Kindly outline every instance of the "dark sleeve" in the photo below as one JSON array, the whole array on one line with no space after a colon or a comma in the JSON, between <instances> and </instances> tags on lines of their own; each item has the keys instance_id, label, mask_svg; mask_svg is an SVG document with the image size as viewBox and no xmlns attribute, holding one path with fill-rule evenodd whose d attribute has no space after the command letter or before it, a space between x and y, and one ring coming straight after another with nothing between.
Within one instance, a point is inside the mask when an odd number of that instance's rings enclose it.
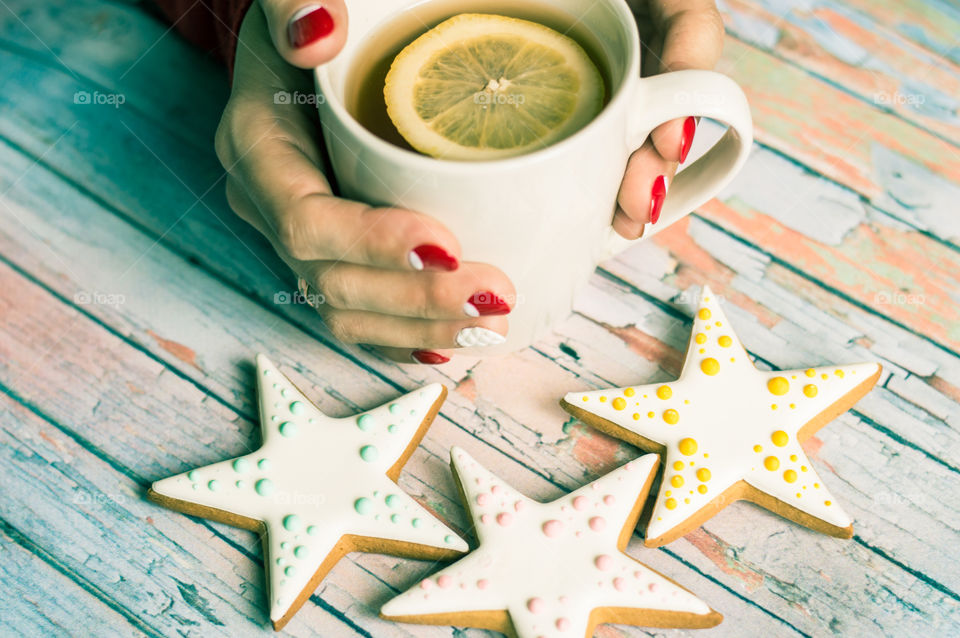
<instances>
[{"instance_id":1,"label":"dark sleeve","mask_svg":"<svg viewBox=\"0 0 960 638\"><path fill-rule=\"evenodd\" d=\"M244 16L254 0L153 0L161 12L169 21L175 30L182 34L189 42L210 53L226 64L231 77L240 26Z\"/></svg>"}]
</instances>

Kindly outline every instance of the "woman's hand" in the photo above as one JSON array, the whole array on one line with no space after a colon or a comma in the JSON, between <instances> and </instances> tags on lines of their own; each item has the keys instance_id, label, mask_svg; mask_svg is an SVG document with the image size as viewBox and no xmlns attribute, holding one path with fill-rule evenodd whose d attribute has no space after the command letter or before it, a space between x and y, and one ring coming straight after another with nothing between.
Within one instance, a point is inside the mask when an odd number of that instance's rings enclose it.
<instances>
[{"instance_id":1,"label":"woman's hand","mask_svg":"<svg viewBox=\"0 0 960 638\"><path fill-rule=\"evenodd\" d=\"M300 285L335 337L344 342L377 345L387 356L398 361L436 364L448 361L452 349L469 345L489 345L501 341L509 328L506 316L516 292L504 273L491 265L461 262L458 239L435 218L397 208L376 208L334 197L323 173L312 78L300 68L311 68L331 59L342 47L346 36L347 16L342 0L317 5L299 0L261 0L250 8L240 30L232 92L216 135L217 154L228 173L227 198L234 211L261 232L301 280Z\"/></svg>"},{"instance_id":2,"label":"woman's hand","mask_svg":"<svg viewBox=\"0 0 960 638\"><path fill-rule=\"evenodd\" d=\"M642 44L643 76L690 69L711 70L719 59L723 45L724 25L713 0L628 0L636 17ZM644 145L631 156L619 193L618 208L613 224L616 231L628 240L642 236L644 224L658 221L671 182L680 164L686 160L696 129L695 117L664 123L654 130Z\"/></svg>"}]
</instances>

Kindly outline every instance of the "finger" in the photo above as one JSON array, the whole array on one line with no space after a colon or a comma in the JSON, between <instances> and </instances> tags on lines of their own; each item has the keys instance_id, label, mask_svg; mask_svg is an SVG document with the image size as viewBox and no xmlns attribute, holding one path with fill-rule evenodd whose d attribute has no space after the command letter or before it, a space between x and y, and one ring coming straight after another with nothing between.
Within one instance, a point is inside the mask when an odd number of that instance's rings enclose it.
<instances>
[{"instance_id":1,"label":"finger","mask_svg":"<svg viewBox=\"0 0 960 638\"><path fill-rule=\"evenodd\" d=\"M388 359L401 363L412 363L421 365L436 366L442 365L450 361L455 351L436 349L437 350L420 349L416 350L396 348L377 347L376 350L382 355Z\"/></svg>"},{"instance_id":2,"label":"finger","mask_svg":"<svg viewBox=\"0 0 960 638\"><path fill-rule=\"evenodd\" d=\"M431 217L403 209L375 208L331 196L329 185L293 129L295 125L284 119L253 140L249 133L239 133L233 138L239 146L230 153L238 158L228 169L237 179L263 216L267 229L267 235L274 245L298 261L331 260L400 270L455 270L459 267L460 243L445 226Z\"/></svg>"},{"instance_id":3,"label":"finger","mask_svg":"<svg viewBox=\"0 0 960 638\"><path fill-rule=\"evenodd\" d=\"M271 38L278 53L292 65L303 68L311 68L322 65L336 56L343 47L346 40L348 27L347 12L343 0L324 0L320 2L313 0L259 0L267 21Z\"/></svg>"},{"instance_id":4,"label":"finger","mask_svg":"<svg viewBox=\"0 0 960 638\"><path fill-rule=\"evenodd\" d=\"M500 270L487 264L469 263L452 273L394 271L340 262L311 262L306 274L315 290L321 294L326 304L335 309L364 311L406 317L442 320L453 320L510 314L516 292L508 277Z\"/></svg>"},{"instance_id":5,"label":"finger","mask_svg":"<svg viewBox=\"0 0 960 638\"><path fill-rule=\"evenodd\" d=\"M350 345L360 343L378 346L416 350L436 350L501 345L504 341L509 327L506 317L490 317L465 321L438 321L394 316L361 311L331 309L323 306L319 311L327 327L335 338Z\"/></svg>"},{"instance_id":6,"label":"finger","mask_svg":"<svg viewBox=\"0 0 960 638\"><path fill-rule=\"evenodd\" d=\"M661 0L662 12L656 17L660 27L658 31L662 36L662 45L657 66L660 73L690 69L710 70L715 66L722 52L724 33L723 21L712 0ZM684 162L691 147L697 123L693 116L664 123L651 133L655 147L664 158L674 162Z\"/></svg>"},{"instance_id":7,"label":"finger","mask_svg":"<svg viewBox=\"0 0 960 638\"><path fill-rule=\"evenodd\" d=\"M662 157L649 139L642 147L632 154L628 163L618 197L619 210L615 216L613 226L620 235L628 239L635 239L641 237L645 223L658 223L669 187L677 168L676 164Z\"/></svg>"}]
</instances>

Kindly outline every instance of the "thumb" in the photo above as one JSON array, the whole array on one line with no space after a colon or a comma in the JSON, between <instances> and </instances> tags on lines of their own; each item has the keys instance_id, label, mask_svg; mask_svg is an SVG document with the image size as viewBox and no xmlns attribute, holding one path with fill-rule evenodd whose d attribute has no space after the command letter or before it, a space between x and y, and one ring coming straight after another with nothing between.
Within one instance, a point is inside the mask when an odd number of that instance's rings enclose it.
<instances>
[{"instance_id":1,"label":"thumb","mask_svg":"<svg viewBox=\"0 0 960 638\"><path fill-rule=\"evenodd\" d=\"M313 0L259 0L267 21L271 38L278 52L288 63L301 68L310 68L324 64L337 55L346 41L348 24L347 11L343 0L324 0L320 2Z\"/></svg>"}]
</instances>

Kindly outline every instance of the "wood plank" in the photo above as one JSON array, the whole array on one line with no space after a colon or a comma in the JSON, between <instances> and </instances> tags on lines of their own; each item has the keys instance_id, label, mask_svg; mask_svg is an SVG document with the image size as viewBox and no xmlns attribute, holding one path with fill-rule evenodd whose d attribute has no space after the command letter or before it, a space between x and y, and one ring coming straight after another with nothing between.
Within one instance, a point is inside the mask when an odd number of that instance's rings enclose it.
<instances>
[{"instance_id":1,"label":"wood plank","mask_svg":"<svg viewBox=\"0 0 960 638\"><path fill-rule=\"evenodd\" d=\"M84 501L107 505L104 519L121 506L133 512L122 526L101 521L123 539L130 538L129 552L142 543L177 554L177 563L197 572L224 570L244 579L238 589L257 604L249 589L256 585L258 565L249 563L259 552L252 534L205 525L140 501L144 485L131 481L127 474L149 473L171 453L188 446L205 448L206 462L248 450L249 443L235 441L248 429L242 418L209 400L188 381L166 372L155 362L133 352L130 346L0 265L0 280L6 299L17 299L17 304L0 306L2 344L13 343L12 334L29 346L3 350L0 378L10 392L60 426L56 429L20 416L13 423L30 423L11 433L32 432L30 448L48 443L68 457L71 476L84 476ZM371 635L448 636L450 629L402 627L390 632L376 616L378 605L432 567L385 557L362 557L369 571L352 564L361 558L352 554L327 579L317 594L343 610L345 617ZM477 442L447 421L439 436L429 433L430 447L445 458L416 455L410 465L418 471L430 467L411 484L405 471L404 487L414 494L444 489L443 502L457 494L445 462L451 442L463 442L476 448ZM744 621L782 633L784 626L762 611L665 554L640 550L657 556L651 561L694 587L698 582L726 600ZM168 575L166 564L148 555L150 573L157 579L160 573L197 587L197 595L207 599L227 597L216 573L193 579L178 573ZM46 456L29 464L41 468L29 474L20 467L22 452L13 455L9 472L26 481L39 481L37 474L64 465ZM60 551L66 542L51 543L49 529L37 530L50 512L23 512L17 523L24 525L23 516L36 521L27 531ZM559 488L542 482L516 463L494 452L501 462L507 460L517 474L529 475L557 495ZM86 507L71 509L64 535L79 524L72 518L90 515ZM161 530L164 536L145 540L132 526ZM107 385L127 387L127 392L89 392L91 385L99 390ZM459 513L459 523L467 522L458 504L444 503L443 511ZM106 460L110 468L98 473L85 466L102 462L91 451ZM241 630L218 611L215 616L230 632ZM112 488L107 494L95 492L89 482ZM136 581L133 576L125 575L121 589ZM49 365L33 366L44 353ZM74 380L78 376L89 381L78 388ZM128 569L146 569L139 560ZM63 504L65 497L55 494L55 502ZM306 620L315 625L318 619L307 614ZM221 538L229 538L235 545L225 545ZM52 326L66 327L59 334ZM236 553L237 544L247 551ZM231 554L238 565L230 566ZM489 459L490 451L478 457ZM114 594L123 601L124 592Z\"/></svg>"},{"instance_id":2,"label":"wood plank","mask_svg":"<svg viewBox=\"0 0 960 638\"><path fill-rule=\"evenodd\" d=\"M725 0L721 5L728 33L797 66L879 109L890 112L956 145L960 142L960 67L956 66L870 19L835 2L816 5L794 5L777 2L748 2L744 0Z\"/></svg>"},{"instance_id":3,"label":"wood plank","mask_svg":"<svg viewBox=\"0 0 960 638\"><path fill-rule=\"evenodd\" d=\"M871 199L879 198L889 188L876 156L878 152L888 153L925 168L931 173L956 183L960 182L960 156L953 145L921 130L896 116L868 106L855 97L778 60L770 54L732 38L727 38L722 58L716 68L739 82L748 97L754 117L757 140Z\"/></svg>"},{"instance_id":4,"label":"wood plank","mask_svg":"<svg viewBox=\"0 0 960 638\"><path fill-rule=\"evenodd\" d=\"M17 533L6 524L0 523L3 527L0 531L0 589L5 593L0 599L0 619L6 632L20 636L94 635L108 637L159 636L133 624L125 617L86 590L18 542L9 532Z\"/></svg>"},{"instance_id":5,"label":"wood plank","mask_svg":"<svg viewBox=\"0 0 960 638\"><path fill-rule=\"evenodd\" d=\"M838 4L850 7L865 15L869 15L873 20L894 30L957 64L960 64L960 50L957 46L957 33L960 33L960 10L952 0L839 0Z\"/></svg>"}]
</instances>

